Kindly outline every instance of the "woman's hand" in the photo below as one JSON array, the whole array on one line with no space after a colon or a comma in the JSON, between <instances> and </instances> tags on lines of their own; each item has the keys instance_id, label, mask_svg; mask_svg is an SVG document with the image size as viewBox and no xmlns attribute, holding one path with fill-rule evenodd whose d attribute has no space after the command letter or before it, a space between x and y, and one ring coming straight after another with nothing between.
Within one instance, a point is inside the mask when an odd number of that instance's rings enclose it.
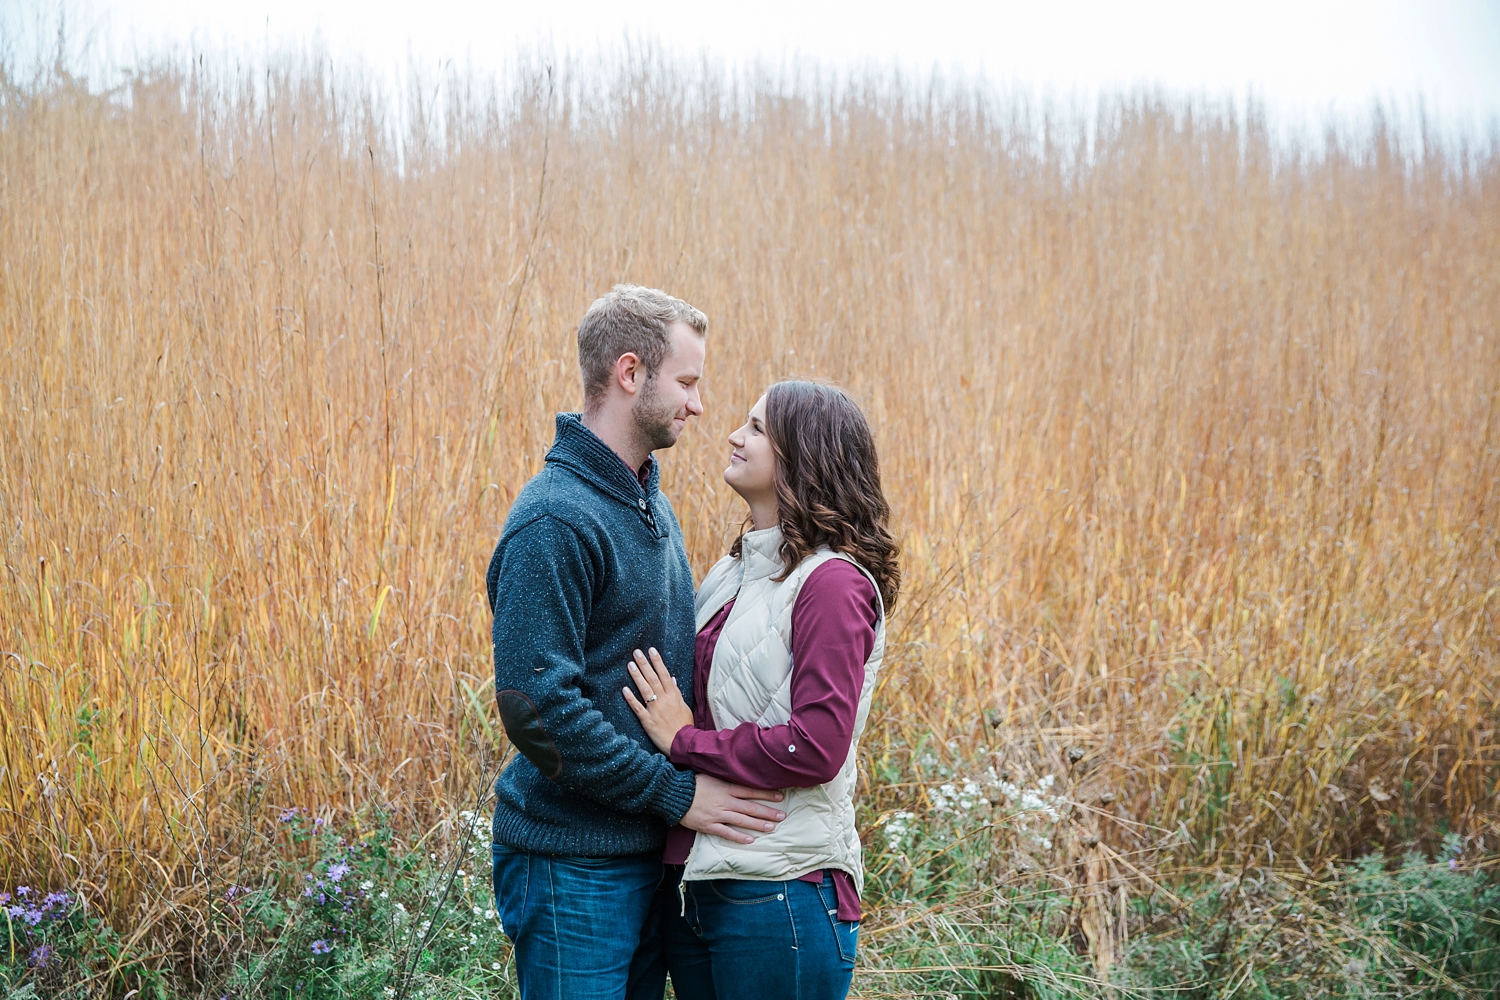
<instances>
[{"instance_id":1,"label":"woman's hand","mask_svg":"<svg viewBox=\"0 0 1500 1000\"><path fill-rule=\"evenodd\" d=\"M639 650L634 651L634 660L628 666L632 678L640 691L640 698L628 687L623 689L624 696L654 744L664 753L669 753L674 738L678 731L693 724L692 712L686 704L677 685L656 649L649 649L649 658Z\"/></svg>"}]
</instances>

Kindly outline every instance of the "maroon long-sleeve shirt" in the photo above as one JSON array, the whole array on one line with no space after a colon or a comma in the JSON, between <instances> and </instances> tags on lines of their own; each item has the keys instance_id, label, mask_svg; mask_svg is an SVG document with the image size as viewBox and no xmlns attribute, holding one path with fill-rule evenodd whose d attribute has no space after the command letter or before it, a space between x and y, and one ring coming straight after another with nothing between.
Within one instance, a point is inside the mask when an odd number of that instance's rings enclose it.
<instances>
[{"instance_id":1,"label":"maroon long-sleeve shirt","mask_svg":"<svg viewBox=\"0 0 1500 1000\"><path fill-rule=\"evenodd\" d=\"M676 733L669 756L673 763L728 781L755 788L813 787L832 780L848 758L866 662L873 648L879 611L874 587L861 571L844 560L831 560L814 570L803 584L792 610L791 716L787 724L763 729L751 721L730 729L716 730L708 704L707 687L714 651L734 602L730 602L697 635L694 670L694 725ZM860 904L852 877L842 870L832 869L840 920L860 920ZM663 860L669 864L684 864L693 841L694 832L679 826L669 832ZM822 870L802 877L805 881L821 882Z\"/></svg>"}]
</instances>

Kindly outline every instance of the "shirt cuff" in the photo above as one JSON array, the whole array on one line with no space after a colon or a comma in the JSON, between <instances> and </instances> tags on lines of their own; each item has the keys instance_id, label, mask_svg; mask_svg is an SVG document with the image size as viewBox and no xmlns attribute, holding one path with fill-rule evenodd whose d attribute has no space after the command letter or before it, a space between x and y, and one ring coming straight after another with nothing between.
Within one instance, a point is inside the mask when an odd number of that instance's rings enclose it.
<instances>
[{"instance_id":1,"label":"shirt cuff","mask_svg":"<svg viewBox=\"0 0 1500 1000\"><path fill-rule=\"evenodd\" d=\"M688 766L687 759L692 752L691 742L693 734L699 731L695 726L689 725L679 729L675 735L667 755L670 761L679 766Z\"/></svg>"}]
</instances>

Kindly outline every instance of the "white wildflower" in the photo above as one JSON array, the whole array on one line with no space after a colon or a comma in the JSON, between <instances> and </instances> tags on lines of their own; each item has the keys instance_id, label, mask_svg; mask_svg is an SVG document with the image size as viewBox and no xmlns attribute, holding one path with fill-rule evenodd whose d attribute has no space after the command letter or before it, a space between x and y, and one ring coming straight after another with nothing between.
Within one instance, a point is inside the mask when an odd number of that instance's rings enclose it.
<instances>
[{"instance_id":1,"label":"white wildflower","mask_svg":"<svg viewBox=\"0 0 1500 1000\"><path fill-rule=\"evenodd\" d=\"M896 811L885 824L885 835L888 849L894 852L900 849L909 831L909 824L915 817L914 813L907 811Z\"/></svg>"},{"instance_id":2,"label":"white wildflower","mask_svg":"<svg viewBox=\"0 0 1500 1000\"><path fill-rule=\"evenodd\" d=\"M935 811L940 813L950 811L952 801L958 797L958 791L952 783L943 783L936 792L929 795Z\"/></svg>"},{"instance_id":3,"label":"white wildflower","mask_svg":"<svg viewBox=\"0 0 1500 1000\"><path fill-rule=\"evenodd\" d=\"M476 838L480 838L489 833L491 826L491 821L490 817L480 812L464 810L457 814L459 820L468 827L470 835Z\"/></svg>"}]
</instances>

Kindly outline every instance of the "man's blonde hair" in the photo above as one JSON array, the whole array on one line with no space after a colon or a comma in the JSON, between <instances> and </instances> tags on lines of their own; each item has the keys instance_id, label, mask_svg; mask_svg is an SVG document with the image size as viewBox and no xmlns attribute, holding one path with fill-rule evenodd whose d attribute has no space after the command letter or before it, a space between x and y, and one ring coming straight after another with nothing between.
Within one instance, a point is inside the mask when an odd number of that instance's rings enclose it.
<instances>
[{"instance_id":1,"label":"man's blonde hair","mask_svg":"<svg viewBox=\"0 0 1500 1000\"><path fill-rule=\"evenodd\" d=\"M654 378L671 350L668 329L673 322L685 322L701 336L706 333L707 319L703 312L684 301L659 290L637 285L617 284L608 293L594 301L580 323L577 336L579 364L582 376L586 409L591 408L603 395L609 384L616 361L625 353L633 353L639 358L649 378Z\"/></svg>"}]
</instances>

